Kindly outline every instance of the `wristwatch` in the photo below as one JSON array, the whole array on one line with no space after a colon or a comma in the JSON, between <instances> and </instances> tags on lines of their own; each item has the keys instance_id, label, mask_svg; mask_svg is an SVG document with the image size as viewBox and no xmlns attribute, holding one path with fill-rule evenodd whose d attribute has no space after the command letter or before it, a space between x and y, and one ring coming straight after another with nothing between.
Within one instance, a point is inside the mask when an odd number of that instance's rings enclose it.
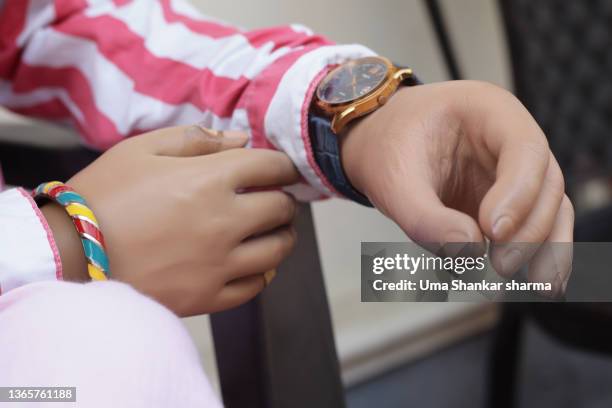
<instances>
[{"instance_id":1,"label":"wristwatch","mask_svg":"<svg viewBox=\"0 0 612 408\"><path fill-rule=\"evenodd\" d=\"M420 83L409 68L395 67L387 58L375 56L348 61L331 70L317 86L309 116L309 129L314 156L319 166L336 190L348 198L365 205L372 206L368 199L351 185L345 174L341 163L337 136L343 131L350 122L374 111L384 105L401 85L416 85Z\"/></svg>"},{"instance_id":2,"label":"wristwatch","mask_svg":"<svg viewBox=\"0 0 612 408\"><path fill-rule=\"evenodd\" d=\"M389 60L383 57L367 57L349 61L337 67L328 73L318 85L315 96L315 103L322 113L330 118L332 131L336 134L340 133L350 121L374 111L386 103L390 97L402 83L407 82L413 78L412 69L395 67Z\"/></svg>"}]
</instances>

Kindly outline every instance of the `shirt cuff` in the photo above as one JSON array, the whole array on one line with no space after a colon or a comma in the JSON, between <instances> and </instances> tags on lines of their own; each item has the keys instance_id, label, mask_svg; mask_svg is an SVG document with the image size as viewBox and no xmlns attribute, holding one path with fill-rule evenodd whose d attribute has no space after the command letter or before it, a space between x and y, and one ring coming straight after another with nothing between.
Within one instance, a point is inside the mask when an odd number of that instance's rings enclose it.
<instances>
[{"instance_id":1,"label":"shirt cuff","mask_svg":"<svg viewBox=\"0 0 612 408\"><path fill-rule=\"evenodd\" d=\"M278 60L258 76L251 90L254 92L261 91L276 78L277 85L264 117L262 130L253 125L252 130L254 140L259 130L265 134L265 138L276 148L288 154L303 177L305 183L288 188L298 199L308 201L331 196L341 196L327 179L315 161L310 141L308 121L308 114L313 93L318 83L329 67L351 59L375 55L373 51L361 45L327 45L310 50L306 48L288 55Z\"/></svg>"},{"instance_id":2,"label":"shirt cuff","mask_svg":"<svg viewBox=\"0 0 612 408\"><path fill-rule=\"evenodd\" d=\"M0 294L20 286L39 281L62 279L62 266L58 250L51 231L44 217L30 195L23 188L15 188L0 193Z\"/></svg>"}]
</instances>

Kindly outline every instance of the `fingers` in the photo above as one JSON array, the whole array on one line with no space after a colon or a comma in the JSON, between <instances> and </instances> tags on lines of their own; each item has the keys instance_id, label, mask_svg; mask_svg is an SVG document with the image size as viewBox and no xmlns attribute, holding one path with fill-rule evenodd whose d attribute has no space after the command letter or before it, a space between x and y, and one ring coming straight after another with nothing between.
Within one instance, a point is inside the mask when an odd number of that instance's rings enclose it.
<instances>
[{"instance_id":1,"label":"fingers","mask_svg":"<svg viewBox=\"0 0 612 408\"><path fill-rule=\"evenodd\" d=\"M217 310L226 310L241 305L254 297L264 289L266 285L266 281L263 274L257 274L238 279L235 280L229 283L219 292L217 300Z\"/></svg>"},{"instance_id":2,"label":"fingers","mask_svg":"<svg viewBox=\"0 0 612 408\"><path fill-rule=\"evenodd\" d=\"M574 211L571 203L568 197L564 195L561 205L557 211L554 226L547 241L533 258L529 266L528 279L532 282L548 282L552 284L552 297L565 293L567 284L572 270L573 248Z\"/></svg>"},{"instance_id":3,"label":"fingers","mask_svg":"<svg viewBox=\"0 0 612 408\"><path fill-rule=\"evenodd\" d=\"M294 247L296 242L296 235L293 227L283 227L267 234L252 238L245 241L232 252L229 257L229 265L231 265L230 280L236 279L256 274L263 273L271 269L275 269L284 260Z\"/></svg>"},{"instance_id":4,"label":"fingers","mask_svg":"<svg viewBox=\"0 0 612 408\"><path fill-rule=\"evenodd\" d=\"M235 307L249 300L261 292L274 276L276 273L271 273L286 257L294 247L296 240L295 232L292 227L285 227L265 235L249 239L239 246L230 256L228 264L232 265L232 271L229 277L229 281L218 295L216 304L219 311Z\"/></svg>"},{"instance_id":5,"label":"fingers","mask_svg":"<svg viewBox=\"0 0 612 408\"><path fill-rule=\"evenodd\" d=\"M494 184L484 197L479 212L480 223L484 231L491 240L500 241L509 239L523 222L532 209L541 191L549 161L549 152L546 144L534 143L533 141L522 143L515 143L508 141L508 145L501 149L497 170L497 177ZM559 180L550 180L552 184Z\"/></svg>"},{"instance_id":6,"label":"fingers","mask_svg":"<svg viewBox=\"0 0 612 408\"><path fill-rule=\"evenodd\" d=\"M525 107L510 93L488 85L478 85L489 89L492 98L491 103L484 103L478 98L463 104L465 108L463 118L466 131L476 146L483 147L478 152L479 161L487 166L495 175L495 182L483 199L479 211L479 222L485 234L493 241L503 241L509 239L518 229L533 207L537 199L548 168L548 163L551 156L546 137Z\"/></svg>"},{"instance_id":7,"label":"fingers","mask_svg":"<svg viewBox=\"0 0 612 408\"><path fill-rule=\"evenodd\" d=\"M512 237L512 241L517 242L544 242L550 234L555 222L560 205L564 195L564 183L562 173L554 157L550 154L548 168L538 198L531 211L522 224L518 225L518 230Z\"/></svg>"},{"instance_id":8,"label":"fingers","mask_svg":"<svg viewBox=\"0 0 612 408\"><path fill-rule=\"evenodd\" d=\"M545 242L549 237L554 226L564 193L564 186L562 173L555 159L551 155L547 171L537 200L532 210L517 231L511 238L509 243L494 243L491 250L492 260L497 270L502 276L511 277L521 266L526 264L534 255L538 249L537 243Z\"/></svg>"},{"instance_id":9,"label":"fingers","mask_svg":"<svg viewBox=\"0 0 612 408\"><path fill-rule=\"evenodd\" d=\"M300 177L299 173L288 156L281 152L264 149L252 149L240 151L236 150L222 153L224 157L230 157L232 163L228 173L232 183L236 189L255 187L283 186L293 184L299 181Z\"/></svg>"},{"instance_id":10,"label":"fingers","mask_svg":"<svg viewBox=\"0 0 612 408\"><path fill-rule=\"evenodd\" d=\"M231 149L242 147L248 142L248 136L246 133L237 131L216 131L202 127L198 125L182 126L161 129L136 138L138 142L146 145L152 153L163 156L182 157L189 157L209 154Z\"/></svg>"},{"instance_id":11,"label":"fingers","mask_svg":"<svg viewBox=\"0 0 612 408\"><path fill-rule=\"evenodd\" d=\"M551 283L552 291L543 295L554 297L564 292L572 269L574 214L572 205L567 196L563 196L560 206L554 209L555 218L549 234L541 245L536 242L514 242L503 244L494 244L491 254L491 261L496 271L505 277L509 278L520 268L529 262L529 266L527 278L530 282Z\"/></svg>"},{"instance_id":12,"label":"fingers","mask_svg":"<svg viewBox=\"0 0 612 408\"><path fill-rule=\"evenodd\" d=\"M394 188L390 189L396 197L392 197L386 205L389 216L397 222L411 239L433 251L438 251L437 244L442 245L448 243L479 243L483 242L483 237L475 220L465 213L446 207L441 201L431 186L424 178L416 178L401 189Z\"/></svg>"},{"instance_id":13,"label":"fingers","mask_svg":"<svg viewBox=\"0 0 612 408\"><path fill-rule=\"evenodd\" d=\"M250 192L237 195L235 201L238 208L238 212L243 220L242 227L242 239L257 234L261 234L292 222L297 210L297 204L294 198L289 194L279 191L262 191L260 192Z\"/></svg>"}]
</instances>

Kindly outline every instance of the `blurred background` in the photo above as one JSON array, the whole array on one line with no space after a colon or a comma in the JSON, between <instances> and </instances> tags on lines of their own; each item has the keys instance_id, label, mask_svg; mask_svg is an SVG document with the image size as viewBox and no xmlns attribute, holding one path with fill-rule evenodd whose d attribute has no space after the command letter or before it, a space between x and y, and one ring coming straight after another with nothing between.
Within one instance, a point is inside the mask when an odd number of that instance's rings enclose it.
<instances>
[{"instance_id":1,"label":"blurred background","mask_svg":"<svg viewBox=\"0 0 612 408\"><path fill-rule=\"evenodd\" d=\"M595 307L585 310L554 308L511 308L488 304L404 303L360 303L360 242L365 241L402 241L407 238L394 224L375 211L338 199L313 204L316 237L329 301L342 378L349 407L478 407L492 405L487 395L500 407L513 404L523 407L612 407L612 357L609 313ZM607 143L612 104L612 89L606 73L612 73L612 0L440 0L441 9L463 78L489 81L517 92L547 132L556 136L551 142L567 175L568 185L580 216L588 220L580 225L585 240L610 240L604 227L609 224L610 183L606 175L611 144ZM301 23L339 43L362 43L401 65L410 65L425 83L449 79L447 67L424 1L418 0L308 0L260 0L245 2L191 0L193 5L205 13L249 29L289 23ZM30 142L64 147L76 141L66 130L31 121L0 111L2 130L27 125ZM207 316L184 319L196 343L206 370L218 388L217 370ZM570 323L570 318L588 323L588 328ZM14 137L15 132L0 132L2 138ZM18 132L23 143L24 132Z\"/></svg>"}]
</instances>

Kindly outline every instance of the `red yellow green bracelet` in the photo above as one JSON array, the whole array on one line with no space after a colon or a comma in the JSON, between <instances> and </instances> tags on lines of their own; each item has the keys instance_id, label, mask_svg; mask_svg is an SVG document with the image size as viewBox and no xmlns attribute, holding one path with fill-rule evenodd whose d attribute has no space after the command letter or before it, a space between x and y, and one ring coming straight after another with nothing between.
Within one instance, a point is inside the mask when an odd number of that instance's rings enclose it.
<instances>
[{"instance_id":1,"label":"red yellow green bracelet","mask_svg":"<svg viewBox=\"0 0 612 408\"><path fill-rule=\"evenodd\" d=\"M32 193L36 202L46 199L51 200L63 207L71 218L76 229L81 239L85 256L88 264L88 273L92 280L106 280L110 277L109 264L106 252L104 238L93 211L89 208L84 198L74 191L70 186L58 181L54 181L40 184Z\"/></svg>"}]
</instances>

